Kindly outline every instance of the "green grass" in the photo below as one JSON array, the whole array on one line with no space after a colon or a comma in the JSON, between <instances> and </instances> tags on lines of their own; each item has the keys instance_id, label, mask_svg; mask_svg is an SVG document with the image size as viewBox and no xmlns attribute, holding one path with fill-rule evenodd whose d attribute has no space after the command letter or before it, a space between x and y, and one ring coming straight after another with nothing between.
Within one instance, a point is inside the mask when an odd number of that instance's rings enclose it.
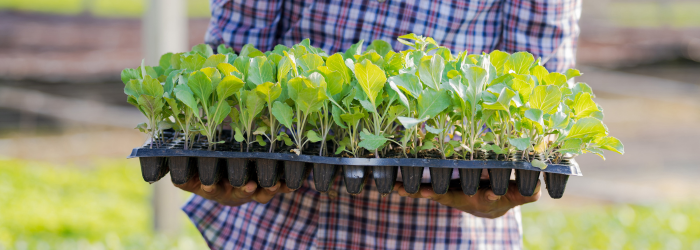
<instances>
[{"instance_id":1,"label":"green grass","mask_svg":"<svg viewBox=\"0 0 700 250\"><path fill-rule=\"evenodd\" d=\"M569 207L556 209L536 210L529 206L523 206L523 214L524 244L527 249L700 249L700 201L670 204L662 203L649 206L627 205L592 206L574 208Z\"/></svg>"},{"instance_id":2,"label":"green grass","mask_svg":"<svg viewBox=\"0 0 700 250\"><path fill-rule=\"evenodd\" d=\"M45 246L62 249L77 249L82 246L88 249L105 247L109 249L158 249L187 248L194 245L199 249L206 248L204 241L191 223L182 216L183 223L188 228L176 242L154 234L152 227L150 200L150 186L141 179L140 169L136 160L123 160L101 160L88 167L63 166L47 163L16 160L0 160L0 220L0 249L21 249L23 245L31 249L41 249Z\"/></svg>"},{"instance_id":3,"label":"green grass","mask_svg":"<svg viewBox=\"0 0 700 250\"><path fill-rule=\"evenodd\" d=\"M0 249L206 249L204 241L191 223L182 216L186 231L175 240L156 235L152 230L152 222L150 203L151 188L142 180L137 160L98 160L86 166L65 165L22 160L0 159ZM700 200L680 203L660 203L652 206L618 205L545 208L535 205L523 206L524 245L528 249L700 249L700 204Z\"/></svg>"},{"instance_id":4,"label":"green grass","mask_svg":"<svg viewBox=\"0 0 700 250\"><path fill-rule=\"evenodd\" d=\"M75 15L87 12L93 15L101 17L128 17L126 18L140 17L144 12L147 0L0 0L0 10L9 10L55 14L66 15ZM209 7L209 0L187 0L187 5L188 15L191 17L205 18L210 16Z\"/></svg>"}]
</instances>

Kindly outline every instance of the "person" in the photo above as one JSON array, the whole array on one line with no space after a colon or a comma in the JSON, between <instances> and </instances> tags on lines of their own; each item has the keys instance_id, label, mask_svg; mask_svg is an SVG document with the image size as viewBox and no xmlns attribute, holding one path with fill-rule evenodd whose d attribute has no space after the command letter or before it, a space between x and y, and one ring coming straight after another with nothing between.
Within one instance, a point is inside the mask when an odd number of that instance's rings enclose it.
<instances>
[{"instance_id":1,"label":"person","mask_svg":"<svg viewBox=\"0 0 700 250\"><path fill-rule=\"evenodd\" d=\"M480 189L476 195L468 196L458 189L437 196L428 184L416 194L408 194L398 181L392 194L382 198L372 181L367 182L361 194L351 195L345 190L342 178L337 179L328 193L319 193L313 189L314 182L310 177L301 188L293 191L281 182L270 188L258 188L254 180L239 188L234 188L224 181L212 186L201 185L197 177L178 187L195 195L182 207L212 249L467 249L518 249L522 247L522 229L519 205L537 201L540 195L540 183L532 197L522 197L514 184L504 196L497 196L487 188ZM360 1L318 0L297 1L287 0L261 0L255 1L211 0L212 17L204 41L214 46L224 44L238 50L245 44L252 44L261 51L272 50L276 44L291 46L308 37L313 46L321 48L329 54L344 50L361 39L368 41L379 39L389 42L395 50L407 49L395 38L410 33L432 37L439 44L457 52L467 50L471 53L489 52L496 49L508 52L525 51L546 59L545 67L550 71L562 72L574 66L581 0L478 0L466 1L432 0L418 1L370 0ZM489 178L485 170L481 178Z\"/></svg>"}]
</instances>

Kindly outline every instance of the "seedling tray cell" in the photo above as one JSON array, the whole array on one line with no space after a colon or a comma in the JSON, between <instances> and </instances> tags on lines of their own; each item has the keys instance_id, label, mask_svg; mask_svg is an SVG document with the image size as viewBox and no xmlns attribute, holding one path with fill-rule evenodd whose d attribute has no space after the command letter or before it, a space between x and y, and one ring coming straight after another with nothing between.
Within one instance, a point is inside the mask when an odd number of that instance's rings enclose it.
<instances>
[{"instance_id":1,"label":"seedling tray cell","mask_svg":"<svg viewBox=\"0 0 700 250\"><path fill-rule=\"evenodd\" d=\"M480 180L482 169L468 169L459 169L460 181L461 187L463 192L468 195L475 195L478 190L480 186Z\"/></svg>"},{"instance_id":2,"label":"seedling tray cell","mask_svg":"<svg viewBox=\"0 0 700 250\"><path fill-rule=\"evenodd\" d=\"M299 189L303 184L303 182L307 177L312 166L310 167L310 163L289 161L284 161L284 177L287 187L293 190Z\"/></svg>"},{"instance_id":3,"label":"seedling tray cell","mask_svg":"<svg viewBox=\"0 0 700 250\"><path fill-rule=\"evenodd\" d=\"M175 184L183 184L189 181L190 178L196 173L197 169L197 157L171 157L168 159L171 181Z\"/></svg>"},{"instance_id":4,"label":"seedling tray cell","mask_svg":"<svg viewBox=\"0 0 700 250\"><path fill-rule=\"evenodd\" d=\"M374 180L378 190L382 194L387 194L391 193L394 185L396 181L397 175L398 167L394 166L374 166L372 171Z\"/></svg>"},{"instance_id":5,"label":"seedling tray cell","mask_svg":"<svg viewBox=\"0 0 700 250\"><path fill-rule=\"evenodd\" d=\"M424 167L419 167L401 166L401 171L403 184L405 191L411 194L417 193L420 189L420 188Z\"/></svg>"},{"instance_id":6,"label":"seedling tray cell","mask_svg":"<svg viewBox=\"0 0 700 250\"><path fill-rule=\"evenodd\" d=\"M206 185L214 184L222 177L228 177L228 181L234 186L239 187L243 185L250 179L257 180L261 187L272 187L282 178L292 190L301 186L311 168L316 190L327 193L341 167L346 188L349 193L356 194L361 192L367 179L372 176L381 193L390 193L396 180L397 166L400 166L404 187L409 194L419 192L423 170L427 166L431 174L431 183L436 193L445 193L451 187L461 187L464 194L473 195L480 187L486 187L479 179L482 169L488 169L491 178L488 184L497 195L504 195L507 191L512 170L516 170L516 181L522 195L532 195L540 173L544 173L547 190L551 197L556 198L562 197L568 177L572 175L578 176L582 175L577 164L566 162L566 164L551 164L545 169L539 169L524 161L468 160L455 160L408 158L358 158L326 157L313 155L281 153L190 150L166 148L151 149L144 147L134 149L129 158L141 158L144 180L151 182L156 181L168 172L168 158L177 160L185 157L196 158L201 182ZM451 180L452 169L458 169L460 176L460 180Z\"/></svg>"}]
</instances>

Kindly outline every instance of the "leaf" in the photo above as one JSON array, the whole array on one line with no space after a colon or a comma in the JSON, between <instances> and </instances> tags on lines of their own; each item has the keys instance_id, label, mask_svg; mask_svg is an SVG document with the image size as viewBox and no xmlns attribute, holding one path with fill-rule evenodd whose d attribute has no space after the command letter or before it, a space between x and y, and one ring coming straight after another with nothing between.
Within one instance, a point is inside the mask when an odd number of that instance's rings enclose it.
<instances>
[{"instance_id":1,"label":"leaf","mask_svg":"<svg viewBox=\"0 0 700 250\"><path fill-rule=\"evenodd\" d=\"M139 70L135 69L127 68L121 72L121 80L122 80L124 84L128 84L130 80L140 80L141 78L141 76Z\"/></svg>"},{"instance_id":2,"label":"leaf","mask_svg":"<svg viewBox=\"0 0 700 250\"><path fill-rule=\"evenodd\" d=\"M575 69L569 69L565 72L564 76L565 75L567 79L568 80L574 77L580 76L582 75L579 70Z\"/></svg>"},{"instance_id":3,"label":"leaf","mask_svg":"<svg viewBox=\"0 0 700 250\"><path fill-rule=\"evenodd\" d=\"M364 113L359 112L357 113L340 114L340 118L344 121L350 126L356 126L359 121L363 118L364 118Z\"/></svg>"},{"instance_id":4,"label":"leaf","mask_svg":"<svg viewBox=\"0 0 700 250\"><path fill-rule=\"evenodd\" d=\"M309 130L306 135L309 140L310 141L315 143L321 141L322 139L315 131L311 130Z\"/></svg>"},{"instance_id":5,"label":"leaf","mask_svg":"<svg viewBox=\"0 0 700 250\"><path fill-rule=\"evenodd\" d=\"M597 105L592 99L591 94L585 92L577 96L571 108L572 108L576 119L592 116L590 115L594 112L599 111Z\"/></svg>"},{"instance_id":6,"label":"leaf","mask_svg":"<svg viewBox=\"0 0 700 250\"><path fill-rule=\"evenodd\" d=\"M366 133L363 130L360 134L361 142L357 145L359 146L366 149L370 151L373 151L383 146L388 140L388 139L382 136Z\"/></svg>"},{"instance_id":7,"label":"leaf","mask_svg":"<svg viewBox=\"0 0 700 250\"><path fill-rule=\"evenodd\" d=\"M566 138L579 138L583 139L589 137L594 137L598 135L607 133L607 129L600 120L591 117L587 117L579 120L574 123Z\"/></svg>"},{"instance_id":8,"label":"leaf","mask_svg":"<svg viewBox=\"0 0 700 250\"><path fill-rule=\"evenodd\" d=\"M550 74L548 70L544 67L539 65L535 65L530 71L530 74L535 77L538 81L539 85L546 85L545 81L544 83L546 77Z\"/></svg>"},{"instance_id":9,"label":"leaf","mask_svg":"<svg viewBox=\"0 0 700 250\"><path fill-rule=\"evenodd\" d=\"M543 170L547 168L548 165L544 162L536 159L533 159L531 163L532 166L535 167L539 168Z\"/></svg>"},{"instance_id":10,"label":"leaf","mask_svg":"<svg viewBox=\"0 0 700 250\"><path fill-rule=\"evenodd\" d=\"M288 128L292 128L293 118L294 115L291 107L285 103L279 101L275 101L272 107L272 112L275 118L286 127Z\"/></svg>"},{"instance_id":11,"label":"leaf","mask_svg":"<svg viewBox=\"0 0 700 250\"><path fill-rule=\"evenodd\" d=\"M207 117L211 120L208 122L212 122L216 125L221 124L226 117L231 111L231 107L228 104L224 103L222 105L218 105L218 103L215 103L214 106L211 106L208 113L214 117Z\"/></svg>"},{"instance_id":12,"label":"leaf","mask_svg":"<svg viewBox=\"0 0 700 250\"><path fill-rule=\"evenodd\" d=\"M598 145L600 148L615 152L619 154L624 154L624 147L620 140L614 137L608 136L604 137L602 137L595 140L594 143Z\"/></svg>"},{"instance_id":13,"label":"leaf","mask_svg":"<svg viewBox=\"0 0 700 250\"><path fill-rule=\"evenodd\" d=\"M297 62L302 69L306 72L308 72L311 70L317 69L319 66L323 66L324 62L323 58L321 56L314 54L307 54L300 57Z\"/></svg>"},{"instance_id":14,"label":"leaf","mask_svg":"<svg viewBox=\"0 0 700 250\"><path fill-rule=\"evenodd\" d=\"M199 116L199 111L197 103L190 88L186 85L179 85L174 88L175 97L180 101L190 108L190 110L195 111L195 115Z\"/></svg>"},{"instance_id":15,"label":"leaf","mask_svg":"<svg viewBox=\"0 0 700 250\"><path fill-rule=\"evenodd\" d=\"M383 57L392 50L392 46L387 42L379 39L375 39L367 48L367 50L373 49L376 52Z\"/></svg>"},{"instance_id":16,"label":"leaf","mask_svg":"<svg viewBox=\"0 0 700 250\"><path fill-rule=\"evenodd\" d=\"M213 55L213 49L207 44L200 44L193 46L191 51L194 52L195 52L206 58L207 58Z\"/></svg>"},{"instance_id":17,"label":"leaf","mask_svg":"<svg viewBox=\"0 0 700 250\"><path fill-rule=\"evenodd\" d=\"M263 56L264 54L253 46L252 44L246 44L241 48L239 56L243 57L247 57L252 58L259 56Z\"/></svg>"},{"instance_id":18,"label":"leaf","mask_svg":"<svg viewBox=\"0 0 700 250\"><path fill-rule=\"evenodd\" d=\"M146 133L148 132L148 127L147 123L143 122L145 123L141 123L136 126L135 129L137 129L141 132Z\"/></svg>"},{"instance_id":19,"label":"leaf","mask_svg":"<svg viewBox=\"0 0 700 250\"><path fill-rule=\"evenodd\" d=\"M257 141L259 145L262 146L266 146L267 144L264 140L262 136L261 135L257 135L256 138L256 143Z\"/></svg>"},{"instance_id":20,"label":"leaf","mask_svg":"<svg viewBox=\"0 0 700 250\"><path fill-rule=\"evenodd\" d=\"M420 119L425 118L433 118L448 107L451 105L451 101L449 96L445 90L437 91L430 89L425 89L422 94L418 98L418 116Z\"/></svg>"},{"instance_id":21,"label":"leaf","mask_svg":"<svg viewBox=\"0 0 700 250\"><path fill-rule=\"evenodd\" d=\"M233 72L237 72L240 73L237 68L236 68L232 65L228 63L221 63L216 66L217 70L221 73L222 77L224 77L229 76L233 74Z\"/></svg>"},{"instance_id":22,"label":"leaf","mask_svg":"<svg viewBox=\"0 0 700 250\"><path fill-rule=\"evenodd\" d=\"M218 54L220 55L213 55L206 59L205 63L202 66L203 68L208 67L216 67L220 64L223 63L227 63L227 56L222 54Z\"/></svg>"},{"instance_id":23,"label":"leaf","mask_svg":"<svg viewBox=\"0 0 700 250\"><path fill-rule=\"evenodd\" d=\"M306 114L310 114L311 113L319 110L323 105L323 101L327 98L323 92L322 88L312 88L308 88L302 89L297 98L295 102L300 110Z\"/></svg>"},{"instance_id":24,"label":"leaf","mask_svg":"<svg viewBox=\"0 0 700 250\"><path fill-rule=\"evenodd\" d=\"M181 68L188 70L195 71L201 69L204 64L206 60L207 59L199 54L194 54L186 57L182 59L181 66Z\"/></svg>"},{"instance_id":25,"label":"leaf","mask_svg":"<svg viewBox=\"0 0 700 250\"><path fill-rule=\"evenodd\" d=\"M425 126L425 129L429 132L435 134L439 134L443 132L443 130L438 128L435 128L431 126Z\"/></svg>"},{"instance_id":26,"label":"leaf","mask_svg":"<svg viewBox=\"0 0 700 250\"><path fill-rule=\"evenodd\" d=\"M396 86L407 94L411 96L412 98L417 99L423 89L421 84L419 78L412 74L403 73L395 76L389 77L388 82L395 84Z\"/></svg>"},{"instance_id":27,"label":"leaf","mask_svg":"<svg viewBox=\"0 0 700 250\"><path fill-rule=\"evenodd\" d=\"M163 87L157 79L153 79L148 75L146 75L143 80L142 89L143 93L150 96L155 97L162 97L164 92L164 88Z\"/></svg>"},{"instance_id":28,"label":"leaf","mask_svg":"<svg viewBox=\"0 0 700 250\"><path fill-rule=\"evenodd\" d=\"M553 85L559 87L563 87L567 86L567 78L563 74L556 72L552 72L544 78L544 81L545 85Z\"/></svg>"},{"instance_id":29,"label":"leaf","mask_svg":"<svg viewBox=\"0 0 700 250\"><path fill-rule=\"evenodd\" d=\"M352 76L352 72L350 70L345 64L342 54L338 53L336 53L326 59L326 64L329 69L338 72L342 77L344 85L345 84L349 84L351 81Z\"/></svg>"},{"instance_id":30,"label":"leaf","mask_svg":"<svg viewBox=\"0 0 700 250\"><path fill-rule=\"evenodd\" d=\"M480 98L488 77L486 70L480 67L476 66L471 66L467 68L462 68L463 75L468 84L467 94L467 98L470 102L473 110L476 106L477 101L478 102Z\"/></svg>"},{"instance_id":31,"label":"leaf","mask_svg":"<svg viewBox=\"0 0 700 250\"><path fill-rule=\"evenodd\" d=\"M230 75L231 76L226 76L219 84L216 89L217 94L218 96L218 100L223 100L236 93L243 87L245 83L240 79L236 76Z\"/></svg>"},{"instance_id":32,"label":"leaf","mask_svg":"<svg viewBox=\"0 0 700 250\"><path fill-rule=\"evenodd\" d=\"M427 117L422 119L417 119L409 117L403 117L399 116L398 118L397 116L398 121L407 129L410 129L424 122L428 119Z\"/></svg>"},{"instance_id":33,"label":"leaf","mask_svg":"<svg viewBox=\"0 0 700 250\"><path fill-rule=\"evenodd\" d=\"M376 97L382 89L387 79L383 70L369 61L366 60L361 63L355 63L355 73L359 84L370 101L374 106Z\"/></svg>"},{"instance_id":34,"label":"leaf","mask_svg":"<svg viewBox=\"0 0 700 250\"><path fill-rule=\"evenodd\" d=\"M530 96L532 92L532 87L533 87L529 82L518 79L512 79L512 82L511 87L518 93L520 98L522 102L528 102L530 98Z\"/></svg>"},{"instance_id":35,"label":"leaf","mask_svg":"<svg viewBox=\"0 0 700 250\"><path fill-rule=\"evenodd\" d=\"M255 135L262 135L266 134L266 132L269 128L266 126L259 126L261 127L257 127L255 131L252 133Z\"/></svg>"},{"instance_id":36,"label":"leaf","mask_svg":"<svg viewBox=\"0 0 700 250\"><path fill-rule=\"evenodd\" d=\"M533 122L540 124L540 126L543 126L544 125L543 120L543 113L541 110L537 109L531 109L533 108L526 110L524 114L525 117Z\"/></svg>"},{"instance_id":37,"label":"leaf","mask_svg":"<svg viewBox=\"0 0 700 250\"><path fill-rule=\"evenodd\" d=\"M194 96L198 98L202 102L206 104L213 90L211 80L206 75L206 74L200 71L197 71L189 76L187 84L191 91L193 92Z\"/></svg>"},{"instance_id":38,"label":"leaf","mask_svg":"<svg viewBox=\"0 0 700 250\"><path fill-rule=\"evenodd\" d=\"M259 56L251 59L249 64L247 80L251 82L257 86L265 82L274 82L276 81L274 73L272 64L269 62L265 56Z\"/></svg>"},{"instance_id":39,"label":"leaf","mask_svg":"<svg viewBox=\"0 0 700 250\"><path fill-rule=\"evenodd\" d=\"M442 79L442 74L445 67L445 63L443 58L439 55L435 55L433 56L427 56L422 58L420 64L418 68L420 79L424 84L431 88L439 91Z\"/></svg>"},{"instance_id":40,"label":"leaf","mask_svg":"<svg viewBox=\"0 0 700 250\"><path fill-rule=\"evenodd\" d=\"M263 109L266 101L261 98L251 90L247 93L246 98L246 103L245 108L248 115L248 121L253 121L253 120Z\"/></svg>"},{"instance_id":41,"label":"leaf","mask_svg":"<svg viewBox=\"0 0 700 250\"><path fill-rule=\"evenodd\" d=\"M595 97L595 95L592 90L590 86L588 84L580 82L580 83L575 84L573 88L572 89L572 96L576 97L580 93L588 93L593 97Z\"/></svg>"},{"instance_id":42,"label":"leaf","mask_svg":"<svg viewBox=\"0 0 700 250\"><path fill-rule=\"evenodd\" d=\"M510 55L504 65L504 72L507 73L512 70L517 74L529 74L531 65L535 62L533 55L527 52L517 52Z\"/></svg>"},{"instance_id":43,"label":"leaf","mask_svg":"<svg viewBox=\"0 0 700 250\"><path fill-rule=\"evenodd\" d=\"M258 85L255 89L256 94L257 94L269 105L270 105L278 98L279 98L282 92L282 87L278 84L274 84L270 82L265 82L265 83Z\"/></svg>"},{"instance_id":44,"label":"leaf","mask_svg":"<svg viewBox=\"0 0 700 250\"><path fill-rule=\"evenodd\" d=\"M482 105L484 109L501 110L505 111L509 111L510 103L512 99L516 94L516 93L508 88L504 87L501 91L498 98L496 102L490 103L484 102Z\"/></svg>"},{"instance_id":45,"label":"leaf","mask_svg":"<svg viewBox=\"0 0 700 250\"><path fill-rule=\"evenodd\" d=\"M554 86L547 86L541 85L534 88L529 101L531 108L539 109L548 114L553 114L556 110L556 108L559 104L561 100L561 93L558 87Z\"/></svg>"},{"instance_id":46,"label":"leaf","mask_svg":"<svg viewBox=\"0 0 700 250\"><path fill-rule=\"evenodd\" d=\"M350 46L345 52L343 56L344 59L352 59L354 55L358 55L361 54L362 48L362 46L364 42L365 41L361 39L356 43Z\"/></svg>"},{"instance_id":47,"label":"leaf","mask_svg":"<svg viewBox=\"0 0 700 250\"><path fill-rule=\"evenodd\" d=\"M499 75L504 74L504 67L505 63L510 55L508 53L497 50L494 50L489 54L489 58L491 63L496 69L497 74Z\"/></svg>"},{"instance_id":48,"label":"leaf","mask_svg":"<svg viewBox=\"0 0 700 250\"><path fill-rule=\"evenodd\" d=\"M531 145L531 141L530 138L509 138L509 141L511 145L515 147L519 150L525 150Z\"/></svg>"},{"instance_id":49,"label":"leaf","mask_svg":"<svg viewBox=\"0 0 700 250\"><path fill-rule=\"evenodd\" d=\"M234 139L238 142L243 142L245 139L242 132L241 131L239 127L235 127L234 130L235 131L234 135Z\"/></svg>"},{"instance_id":50,"label":"leaf","mask_svg":"<svg viewBox=\"0 0 700 250\"><path fill-rule=\"evenodd\" d=\"M565 139L559 149L557 149L557 151L563 154L565 153L580 154L581 152L582 140L580 139L567 139L566 141Z\"/></svg>"}]
</instances>

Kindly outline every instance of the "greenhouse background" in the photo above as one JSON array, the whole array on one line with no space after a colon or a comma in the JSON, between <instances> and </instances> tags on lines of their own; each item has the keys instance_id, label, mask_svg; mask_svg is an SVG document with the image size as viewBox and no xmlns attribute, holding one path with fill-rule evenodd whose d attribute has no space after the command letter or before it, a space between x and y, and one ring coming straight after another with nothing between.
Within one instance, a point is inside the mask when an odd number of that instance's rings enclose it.
<instances>
[{"instance_id":1,"label":"greenhouse background","mask_svg":"<svg viewBox=\"0 0 700 250\"><path fill-rule=\"evenodd\" d=\"M163 36L152 31L158 25L174 25L158 21L159 13L149 9L149 3L170 2L169 8L180 8L180 43L168 45L185 49L202 42L209 15L208 0L32 0L0 0L0 205L0 249L198 249L206 247L198 232L177 209L189 195L173 188L166 182L150 185L141 179L138 161L124 159L130 150L144 141L147 137L132 127L144 118L127 102L119 76L120 70L140 64L141 59L165 52L147 49L164 40ZM524 246L529 249L700 249L700 216L700 195L695 190L700 172L696 146L700 138L700 20L700 2L689 0L585 0L583 8L577 67L585 74L576 80L586 82L595 90L597 103L604 107L609 130L625 143L627 155L608 154L606 162L592 154L577 158L584 176L570 178L565 197L553 201L545 194L538 202L523 206ZM154 199L154 192L170 193L174 199Z\"/></svg>"}]
</instances>

